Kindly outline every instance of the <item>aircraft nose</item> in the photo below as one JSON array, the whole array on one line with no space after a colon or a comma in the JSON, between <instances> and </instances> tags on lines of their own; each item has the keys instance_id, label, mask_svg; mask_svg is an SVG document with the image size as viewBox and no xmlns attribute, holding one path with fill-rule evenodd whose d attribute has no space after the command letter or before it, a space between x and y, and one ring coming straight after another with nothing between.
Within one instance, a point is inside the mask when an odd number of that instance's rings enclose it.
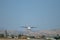
<instances>
[{"instance_id":1,"label":"aircraft nose","mask_svg":"<svg viewBox=\"0 0 60 40\"><path fill-rule=\"evenodd\" d=\"M29 26L28 29L31 29Z\"/></svg>"}]
</instances>

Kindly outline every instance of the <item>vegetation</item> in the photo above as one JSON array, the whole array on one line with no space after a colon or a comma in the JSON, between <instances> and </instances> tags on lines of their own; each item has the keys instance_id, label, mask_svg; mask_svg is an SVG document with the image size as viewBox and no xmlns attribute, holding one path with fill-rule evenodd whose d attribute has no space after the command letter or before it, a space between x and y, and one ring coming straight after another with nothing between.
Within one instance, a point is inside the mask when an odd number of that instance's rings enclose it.
<instances>
[{"instance_id":1,"label":"vegetation","mask_svg":"<svg viewBox=\"0 0 60 40\"><path fill-rule=\"evenodd\" d=\"M0 34L0 38L4 38L4 34Z\"/></svg>"},{"instance_id":2,"label":"vegetation","mask_svg":"<svg viewBox=\"0 0 60 40\"><path fill-rule=\"evenodd\" d=\"M53 38L57 39L55 40L60 39L60 37L58 33L56 37Z\"/></svg>"},{"instance_id":3,"label":"vegetation","mask_svg":"<svg viewBox=\"0 0 60 40\"><path fill-rule=\"evenodd\" d=\"M28 36L31 38L36 38L33 36Z\"/></svg>"},{"instance_id":4,"label":"vegetation","mask_svg":"<svg viewBox=\"0 0 60 40\"><path fill-rule=\"evenodd\" d=\"M14 35L11 35L12 38L14 38Z\"/></svg>"}]
</instances>

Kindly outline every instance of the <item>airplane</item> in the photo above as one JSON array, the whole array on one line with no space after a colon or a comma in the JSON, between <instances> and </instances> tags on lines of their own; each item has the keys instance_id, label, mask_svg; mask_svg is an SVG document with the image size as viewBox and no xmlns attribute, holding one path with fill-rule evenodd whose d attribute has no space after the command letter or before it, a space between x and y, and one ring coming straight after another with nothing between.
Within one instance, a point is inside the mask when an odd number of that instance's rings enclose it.
<instances>
[{"instance_id":1,"label":"airplane","mask_svg":"<svg viewBox=\"0 0 60 40\"><path fill-rule=\"evenodd\" d=\"M37 27L27 26L20 26L23 28L27 28L25 29L32 30L30 29L35 28Z\"/></svg>"}]
</instances>

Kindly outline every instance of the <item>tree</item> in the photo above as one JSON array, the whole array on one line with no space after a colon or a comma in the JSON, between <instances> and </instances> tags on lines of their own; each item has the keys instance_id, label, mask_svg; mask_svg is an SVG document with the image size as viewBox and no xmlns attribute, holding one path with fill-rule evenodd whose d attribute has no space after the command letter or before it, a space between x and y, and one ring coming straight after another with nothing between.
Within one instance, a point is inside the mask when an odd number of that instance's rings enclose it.
<instances>
[{"instance_id":1,"label":"tree","mask_svg":"<svg viewBox=\"0 0 60 40\"><path fill-rule=\"evenodd\" d=\"M4 34L0 34L0 38L4 38Z\"/></svg>"},{"instance_id":2,"label":"tree","mask_svg":"<svg viewBox=\"0 0 60 40\"><path fill-rule=\"evenodd\" d=\"M8 36L7 29L6 31L5 29L5 33L6 39Z\"/></svg>"},{"instance_id":3,"label":"tree","mask_svg":"<svg viewBox=\"0 0 60 40\"><path fill-rule=\"evenodd\" d=\"M57 39L55 40L60 39L60 37L58 33L56 37L53 38Z\"/></svg>"}]
</instances>

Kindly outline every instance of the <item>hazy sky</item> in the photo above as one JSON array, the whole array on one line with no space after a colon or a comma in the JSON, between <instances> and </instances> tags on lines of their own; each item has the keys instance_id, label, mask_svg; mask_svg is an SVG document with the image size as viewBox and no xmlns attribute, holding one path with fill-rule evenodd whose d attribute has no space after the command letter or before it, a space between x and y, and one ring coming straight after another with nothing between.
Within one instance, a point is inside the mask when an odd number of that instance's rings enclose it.
<instances>
[{"instance_id":1,"label":"hazy sky","mask_svg":"<svg viewBox=\"0 0 60 40\"><path fill-rule=\"evenodd\" d=\"M25 26L25 23L27 25L31 25L32 26L37 27L36 30L43 30L47 29L60 28L60 0L0 0L0 29L4 29L15 30L20 30L24 29L19 26Z\"/></svg>"}]
</instances>

